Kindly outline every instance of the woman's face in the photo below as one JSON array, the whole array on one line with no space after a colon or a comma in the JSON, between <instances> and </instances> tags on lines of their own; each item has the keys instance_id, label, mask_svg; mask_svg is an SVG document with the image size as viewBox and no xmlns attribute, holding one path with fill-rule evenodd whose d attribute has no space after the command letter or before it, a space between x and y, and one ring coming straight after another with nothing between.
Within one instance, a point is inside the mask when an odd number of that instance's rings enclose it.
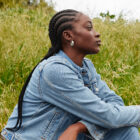
<instances>
[{"instance_id":1,"label":"woman's face","mask_svg":"<svg viewBox=\"0 0 140 140\"><path fill-rule=\"evenodd\" d=\"M95 31L93 27L91 19L87 16L83 14L79 14L77 15L78 19L77 21L73 23L73 28L72 30L73 34L73 38L75 45L74 44L75 49L82 53L86 55L87 54L94 54L98 53L100 49L99 47L101 44L101 40L99 39L100 35L100 34Z\"/></svg>"}]
</instances>

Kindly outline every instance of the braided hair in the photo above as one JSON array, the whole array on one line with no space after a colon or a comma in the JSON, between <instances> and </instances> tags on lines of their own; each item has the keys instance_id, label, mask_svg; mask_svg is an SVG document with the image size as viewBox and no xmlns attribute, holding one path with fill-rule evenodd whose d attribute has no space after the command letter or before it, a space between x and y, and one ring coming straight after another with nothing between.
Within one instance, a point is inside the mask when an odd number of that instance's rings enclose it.
<instances>
[{"instance_id":1,"label":"braided hair","mask_svg":"<svg viewBox=\"0 0 140 140\"><path fill-rule=\"evenodd\" d=\"M61 36L63 31L67 29L72 29L72 22L75 21L76 21L76 15L81 12L79 12L75 10L69 9L58 12L54 15L50 21L49 26L49 35L51 42L52 46L49 50L47 54L45 56L39 63L45 59L46 59L52 56L60 50L62 49L61 40ZM23 87L22 88L18 101L18 116L16 124L13 128L7 128L8 130L15 131L19 130L22 124L22 105L23 99L25 92L27 86L31 78L32 74L37 66L39 64L37 64L31 72L27 78L27 79Z\"/></svg>"}]
</instances>

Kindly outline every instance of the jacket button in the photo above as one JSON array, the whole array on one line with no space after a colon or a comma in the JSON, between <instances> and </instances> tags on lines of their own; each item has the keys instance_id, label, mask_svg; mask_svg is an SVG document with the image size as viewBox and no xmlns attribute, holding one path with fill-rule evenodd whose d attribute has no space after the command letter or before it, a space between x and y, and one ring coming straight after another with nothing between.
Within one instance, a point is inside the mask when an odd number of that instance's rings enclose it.
<instances>
[{"instance_id":1,"label":"jacket button","mask_svg":"<svg viewBox=\"0 0 140 140\"><path fill-rule=\"evenodd\" d=\"M95 88L95 91L98 92L100 90L97 88Z\"/></svg>"}]
</instances>

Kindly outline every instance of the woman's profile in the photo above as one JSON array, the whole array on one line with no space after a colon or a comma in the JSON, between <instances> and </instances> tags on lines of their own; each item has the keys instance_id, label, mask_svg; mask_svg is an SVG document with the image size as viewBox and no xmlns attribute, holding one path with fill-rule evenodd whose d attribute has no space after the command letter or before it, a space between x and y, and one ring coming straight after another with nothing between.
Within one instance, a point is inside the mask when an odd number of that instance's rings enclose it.
<instances>
[{"instance_id":1,"label":"woman's profile","mask_svg":"<svg viewBox=\"0 0 140 140\"><path fill-rule=\"evenodd\" d=\"M69 9L56 13L52 18L49 25L49 35L52 46L46 55L32 71L26 81L21 91L18 102L13 111L5 127L1 133L3 139L10 140L140 140L138 129L140 126L140 106L125 106L121 97L111 90L104 81L102 81L93 64L89 59L85 58L86 55L93 54L97 54L100 50L101 42L99 33L95 31L90 18L84 14L78 11Z\"/></svg>"}]
</instances>

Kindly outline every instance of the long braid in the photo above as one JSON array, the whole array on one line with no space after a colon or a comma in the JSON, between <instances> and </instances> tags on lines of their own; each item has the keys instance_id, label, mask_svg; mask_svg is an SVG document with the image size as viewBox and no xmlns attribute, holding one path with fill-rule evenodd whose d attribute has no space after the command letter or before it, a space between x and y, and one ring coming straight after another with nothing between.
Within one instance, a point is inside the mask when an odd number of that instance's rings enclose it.
<instances>
[{"instance_id":1,"label":"long braid","mask_svg":"<svg viewBox=\"0 0 140 140\"><path fill-rule=\"evenodd\" d=\"M56 53L61 49L61 36L63 31L67 29L72 29L72 22L76 20L76 14L80 12L73 10L69 9L58 12L54 15L50 21L49 28L49 35L51 42L52 46L49 50L47 54L45 56L39 63L45 59L49 58L50 57ZM29 75L21 91L18 102L18 118L16 124L13 128L7 128L8 130L15 131L19 130L21 126L22 122L22 106L24 94L27 86L31 78L32 74L37 66L39 64L37 64Z\"/></svg>"}]
</instances>

